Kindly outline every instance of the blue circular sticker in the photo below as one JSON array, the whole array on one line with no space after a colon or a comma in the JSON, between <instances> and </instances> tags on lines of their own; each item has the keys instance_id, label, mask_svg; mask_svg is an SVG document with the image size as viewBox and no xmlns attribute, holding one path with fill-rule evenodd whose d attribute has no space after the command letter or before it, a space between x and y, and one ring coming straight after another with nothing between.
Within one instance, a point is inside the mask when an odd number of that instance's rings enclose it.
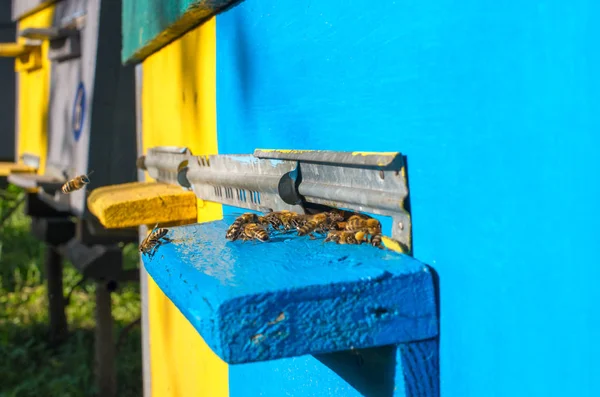
<instances>
[{"instance_id":1,"label":"blue circular sticker","mask_svg":"<svg viewBox=\"0 0 600 397\"><path fill-rule=\"evenodd\" d=\"M82 132L85 113L85 103L86 99L84 83L80 82L76 94L73 108L72 123L73 134L76 142L78 141Z\"/></svg>"}]
</instances>

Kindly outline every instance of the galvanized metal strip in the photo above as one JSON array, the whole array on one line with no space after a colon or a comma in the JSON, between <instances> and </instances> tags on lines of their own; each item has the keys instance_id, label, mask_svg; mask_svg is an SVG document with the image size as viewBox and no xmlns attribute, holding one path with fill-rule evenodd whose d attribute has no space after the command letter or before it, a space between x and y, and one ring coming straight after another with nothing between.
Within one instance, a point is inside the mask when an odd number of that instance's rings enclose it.
<instances>
[{"instance_id":1,"label":"galvanized metal strip","mask_svg":"<svg viewBox=\"0 0 600 397\"><path fill-rule=\"evenodd\" d=\"M302 207L284 202L278 192L278 184L283 175L294 170L296 166L295 162L276 160L264 160L258 159L252 155L212 155L208 157L197 157L197 161L190 161L186 174L186 178L196 195L201 199L258 211L281 210L289 210L303 213Z\"/></svg>"},{"instance_id":2,"label":"galvanized metal strip","mask_svg":"<svg viewBox=\"0 0 600 397\"><path fill-rule=\"evenodd\" d=\"M407 210L408 188L405 169L404 158L399 152L358 154L351 152L317 151L254 151L256 155L217 155L193 157L187 148L173 147L157 147L150 149L139 165L147 169L152 177L162 182L178 183L185 188L191 188L198 197L204 200L259 211L272 211L287 210L305 213L301 202L292 201L287 197L282 197L282 185L286 176L298 178L297 189L298 198L304 199L305 203L311 203L392 217L392 237L400 242L411 252L411 219ZM278 159L264 158L273 155Z\"/></svg>"},{"instance_id":3,"label":"galvanized metal strip","mask_svg":"<svg viewBox=\"0 0 600 397\"><path fill-rule=\"evenodd\" d=\"M402 153L394 152L347 152L329 151L307 150L283 150L257 149L253 152L255 157L265 159L276 159L293 161L314 162L342 165L354 165L380 167L388 167L402 160Z\"/></svg>"},{"instance_id":4,"label":"galvanized metal strip","mask_svg":"<svg viewBox=\"0 0 600 397\"><path fill-rule=\"evenodd\" d=\"M408 190L403 156L399 153L374 153L363 156L348 152L318 151L307 152L299 151L262 151L258 150L254 153L264 158L259 158L252 155L215 155L207 157L196 157L197 161L190 161L187 168L180 171L184 173L185 186L191 186L196 195L202 199L254 210L288 210L303 212L303 207L283 197L280 190L283 179L287 174L294 174L298 179L297 192L306 202L392 217L392 237L402 243L410 252L411 248L411 221L405 203L408 197ZM273 153L279 159L265 159Z\"/></svg>"},{"instance_id":5,"label":"galvanized metal strip","mask_svg":"<svg viewBox=\"0 0 600 397\"><path fill-rule=\"evenodd\" d=\"M347 166L337 165L332 162L300 162L298 166L301 181L298 187L298 192L308 202L339 208L347 208L352 210L371 213L391 217L393 222L392 227L392 237L401 242L410 250L411 246L411 225L410 216L406 208L406 202L408 198L408 189L403 158L399 153L389 165L381 169L356 164Z\"/></svg>"}]
</instances>

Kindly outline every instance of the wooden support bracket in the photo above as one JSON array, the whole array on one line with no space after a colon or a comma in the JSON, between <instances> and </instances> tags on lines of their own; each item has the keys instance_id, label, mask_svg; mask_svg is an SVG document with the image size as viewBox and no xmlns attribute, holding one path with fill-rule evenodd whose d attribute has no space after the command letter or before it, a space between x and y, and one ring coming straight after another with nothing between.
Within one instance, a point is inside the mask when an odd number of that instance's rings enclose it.
<instances>
[{"instance_id":1,"label":"wooden support bracket","mask_svg":"<svg viewBox=\"0 0 600 397\"><path fill-rule=\"evenodd\" d=\"M41 43L36 42L35 44L31 43L0 43L0 57L12 57L16 59L15 68L15 72L30 71L42 68L42 62Z\"/></svg>"}]
</instances>

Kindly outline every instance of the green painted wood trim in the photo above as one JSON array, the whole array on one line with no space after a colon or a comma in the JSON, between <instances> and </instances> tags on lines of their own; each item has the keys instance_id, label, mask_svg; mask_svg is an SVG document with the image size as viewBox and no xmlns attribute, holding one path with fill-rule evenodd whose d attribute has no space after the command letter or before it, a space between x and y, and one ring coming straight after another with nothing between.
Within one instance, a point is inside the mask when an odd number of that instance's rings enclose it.
<instances>
[{"instance_id":1,"label":"green painted wood trim","mask_svg":"<svg viewBox=\"0 0 600 397\"><path fill-rule=\"evenodd\" d=\"M140 62L147 57L202 23L211 17L230 8L240 2L240 0L122 0L123 35L122 62L128 64Z\"/></svg>"}]
</instances>

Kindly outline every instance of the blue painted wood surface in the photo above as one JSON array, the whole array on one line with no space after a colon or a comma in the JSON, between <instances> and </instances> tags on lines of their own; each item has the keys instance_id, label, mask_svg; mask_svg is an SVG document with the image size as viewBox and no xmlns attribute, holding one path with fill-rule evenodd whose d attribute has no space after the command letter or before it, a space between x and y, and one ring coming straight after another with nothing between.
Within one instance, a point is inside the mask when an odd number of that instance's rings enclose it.
<instances>
[{"instance_id":1,"label":"blue painted wood surface","mask_svg":"<svg viewBox=\"0 0 600 397\"><path fill-rule=\"evenodd\" d=\"M234 364L345 350L352 348L365 348L425 339L437 336L436 304L432 275L426 266L408 256L367 246L344 246L296 236L275 237L268 243L229 242L224 238L226 229L233 220L171 228L167 236L172 242L161 245L155 255L143 257L145 267L158 285L188 319L211 348L225 361Z\"/></svg>"},{"instance_id":2,"label":"blue painted wood surface","mask_svg":"<svg viewBox=\"0 0 600 397\"><path fill-rule=\"evenodd\" d=\"M220 153L250 153L255 147L379 151L397 150L407 155L413 225L414 255L435 268L440 275L441 327L440 362L441 396L480 397L561 397L567 395L594 397L600 394L597 376L600 371L600 318L595 314L600 301L597 230L600 164L595 160L600 141L600 53L596 50L600 29L600 2L590 0L525 2L514 0L493 3L471 0L380 1L350 0L341 8L337 2L250 0L217 17L217 125ZM231 396L354 396L359 394L337 373L311 356L230 367ZM400 363L394 373L403 373Z\"/></svg>"}]
</instances>

